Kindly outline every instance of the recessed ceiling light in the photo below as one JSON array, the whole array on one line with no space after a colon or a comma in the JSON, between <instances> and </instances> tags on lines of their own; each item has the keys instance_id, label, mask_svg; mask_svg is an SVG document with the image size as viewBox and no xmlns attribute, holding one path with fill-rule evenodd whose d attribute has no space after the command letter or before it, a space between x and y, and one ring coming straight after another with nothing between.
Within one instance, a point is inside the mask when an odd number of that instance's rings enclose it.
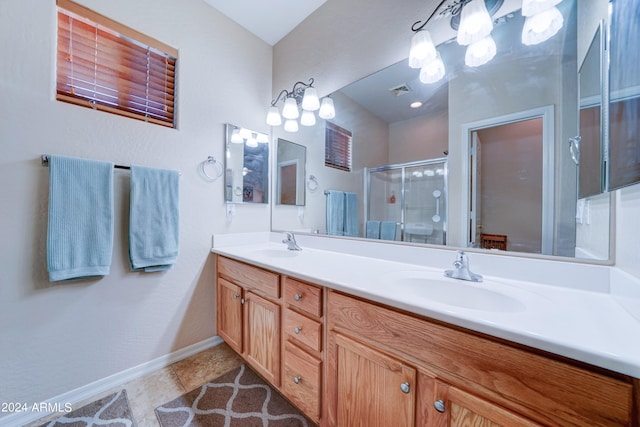
<instances>
[{"instance_id":1,"label":"recessed ceiling light","mask_svg":"<svg viewBox=\"0 0 640 427\"><path fill-rule=\"evenodd\" d=\"M422 106L423 104L423 103L419 101L415 101L410 104L410 107L416 109L414 108L418 108Z\"/></svg>"}]
</instances>

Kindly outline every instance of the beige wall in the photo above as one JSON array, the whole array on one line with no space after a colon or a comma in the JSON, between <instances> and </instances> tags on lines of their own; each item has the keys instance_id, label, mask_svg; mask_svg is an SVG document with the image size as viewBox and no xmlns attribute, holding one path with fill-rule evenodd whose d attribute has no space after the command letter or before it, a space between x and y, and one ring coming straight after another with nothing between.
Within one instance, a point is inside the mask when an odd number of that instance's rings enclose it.
<instances>
[{"instance_id":1,"label":"beige wall","mask_svg":"<svg viewBox=\"0 0 640 427\"><path fill-rule=\"evenodd\" d=\"M84 0L80 3L179 49L177 84L178 130L171 129L54 101L56 12L54 0L3 0L0 4L0 32L5 58L0 63L0 139L3 151L0 161L0 292L0 402L39 402L215 336L214 264L210 255L211 233L269 230L269 206L238 208L232 223L226 222L222 179L209 184L199 176L198 165L210 155L224 160L224 122L231 122L267 133L263 115L271 97L272 48L199 0L111 0ZM111 274L103 279L50 284L46 269L48 170L40 165L40 155L50 153L180 170L180 252L177 263L169 272L148 274L129 272L127 250L128 172L115 171L115 239Z\"/></svg>"}]
</instances>

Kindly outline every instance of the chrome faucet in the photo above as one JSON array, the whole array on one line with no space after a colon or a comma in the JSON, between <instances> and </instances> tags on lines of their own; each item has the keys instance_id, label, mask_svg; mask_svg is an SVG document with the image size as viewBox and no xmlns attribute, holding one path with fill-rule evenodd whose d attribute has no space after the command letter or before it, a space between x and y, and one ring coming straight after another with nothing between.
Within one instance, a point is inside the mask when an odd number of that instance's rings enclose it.
<instances>
[{"instance_id":1,"label":"chrome faucet","mask_svg":"<svg viewBox=\"0 0 640 427\"><path fill-rule=\"evenodd\" d=\"M285 239L281 242L286 244L288 250L297 251L301 251L302 249L296 242L294 234L291 232L285 232Z\"/></svg>"},{"instance_id":2,"label":"chrome faucet","mask_svg":"<svg viewBox=\"0 0 640 427\"><path fill-rule=\"evenodd\" d=\"M456 259L453 264L454 268L453 270L445 270L444 275L451 278L470 281L477 282L482 282L483 279L481 275L473 273L469 269L469 264L468 257L466 253L462 251L457 251Z\"/></svg>"}]
</instances>

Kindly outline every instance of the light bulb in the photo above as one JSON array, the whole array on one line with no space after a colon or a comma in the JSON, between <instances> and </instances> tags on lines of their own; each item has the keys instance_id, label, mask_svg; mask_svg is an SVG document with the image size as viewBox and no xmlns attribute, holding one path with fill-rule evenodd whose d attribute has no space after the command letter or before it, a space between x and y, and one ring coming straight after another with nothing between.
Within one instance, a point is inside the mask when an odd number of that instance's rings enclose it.
<instances>
[{"instance_id":1,"label":"light bulb","mask_svg":"<svg viewBox=\"0 0 640 427\"><path fill-rule=\"evenodd\" d=\"M472 0L463 6L460 17L460 22L457 35L457 42L461 45L468 45L478 41L484 38L490 34L493 27L493 23L491 17L488 12L484 0Z\"/></svg>"},{"instance_id":2,"label":"light bulb","mask_svg":"<svg viewBox=\"0 0 640 427\"><path fill-rule=\"evenodd\" d=\"M409 66L412 68L420 68L425 64L432 61L436 58L436 49L431 37L429 31L423 30L415 33L411 41L411 46L409 56Z\"/></svg>"},{"instance_id":3,"label":"light bulb","mask_svg":"<svg viewBox=\"0 0 640 427\"><path fill-rule=\"evenodd\" d=\"M268 111L266 122L269 126L278 126L282 124L282 119L279 112L278 108L275 106L271 106Z\"/></svg>"},{"instance_id":4,"label":"light bulb","mask_svg":"<svg viewBox=\"0 0 640 427\"><path fill-rule=\"evenodd\" d=\"M485 64L495 57L496 53L496 46L495 42L491 36L488 36L483 39L468 46L465 55L465 65L472 67L476 67Z\"/></svg>"},{"instance_id":5,"label":"light bulb","mask_svg":"<svg viewBox=\"0 0 640 427\"><path fill-rule=\"evenodd\" d=\"M317 111L320 107L320 102L317 93L316 89L312 87L309 87L305 89L303 98L301 106L303 110L310 111Z\"/></svg>"},{"instance_id":6,"label":"light bulb","mask_svg":"<svg viewBox=\"0 0 640 427\"><path fill-rule=\"evenodd\" d=\"M295 98L286 98L282 112L282 116L286 119L297 119L299 116L299 112Z\"/></svg>"},{"instance_id":7,"label":"light bulb","mask_svg":"<svg viewBox=\"0 0 640 427\"><path fill-rule=\"evenodd\" d=\"M535 45L544 42L553 36L562 28L564 21L562 14L556 7L554 7L541 13L527 17L524 24L522 32L522 43L526 45Z\"/></svg>"},{"instance_id":8,"label":"light bulb","mask_svg":"<svg viewBox=\"0 0 640 427\"><path fill-rule=\"evenodd\" d=\"M445 73L445 69L444 64L438 51L436 57L436 58L421 68L419 78L422 83L429 84L434 83L440 80L444 77Z\"/></svg>"},{"instance_id":9,"label":"light bulb","mask_svg":"<svg viewBox=\"0 0 640 427\"><path fill-rule=\"evenodd\" d=\"M237 129L233 129L231 136L231 142L234 143L243 143L243 138L241 137L239 129L235 128Z\"/></svg>"},{"instance_id":10,"label":"light bulb","mask_svg":"<svg viewBox=\"0 0 640 427\"><path fill-rule=\"evenodd\" d=\"M304 126L314 126L316 123L315 115L313 111L310 111L304 110L301 115L300 124Z\"/></svg>"},{"instance_id":11,"label":"light bulb","mask_svg":"<svg viewBox=\"0 0 640 427\"><path fill-rule=\"evenodd\" d=\"M258 146L258 143L256 138L252 136L249 137L246 142L246 146L251 147L253 148Z\"/></svg>"},{"instance_id":12,"label":"light bulb","mask_svg":"<svg viewBox=\"0 0 640 427\"><path fill-rule=\"evenodd\" d=\"M322 101L319 113L319 117L326 120L335 118L335 109L333 99L328 97L324 97Z\"/></svg>"},{"instance_id":13,"label":"light bulb","mask_svg":"<svg viewBox=\"0 0 640 427\"><path fill-rule=\"evenodd\" d=\"M288 132L297 132L298 130L298 124L296 120L294 119L289 119L285 121L284 126L284 130Z\"/></svg>"}]
</instances>

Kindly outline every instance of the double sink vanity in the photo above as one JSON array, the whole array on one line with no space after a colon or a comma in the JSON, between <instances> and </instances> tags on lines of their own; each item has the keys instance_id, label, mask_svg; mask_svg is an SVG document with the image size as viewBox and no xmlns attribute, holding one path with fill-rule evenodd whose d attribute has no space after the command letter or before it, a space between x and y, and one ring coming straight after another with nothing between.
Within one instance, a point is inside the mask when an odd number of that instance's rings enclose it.
<instances>
[{"instance_id":1,"label":"double sink vanity","mask_svg":"<svg viewBox=\"0 0 640 427\"><path fill-rule=\"evenodd\" d=\"M410 246L390 252L384 244L307 235L298 237L301 251L288 250L281 233L246 233L214 236L213 249L217 259L217 332L256 371L320 426L579 425L638 425L640 421L640 301L637 283L612 267L477 253L468 254L465 267L484 276L482 282L451 279L443 274L456 259L456 251Z\"/></svg>"}]
</instances>

